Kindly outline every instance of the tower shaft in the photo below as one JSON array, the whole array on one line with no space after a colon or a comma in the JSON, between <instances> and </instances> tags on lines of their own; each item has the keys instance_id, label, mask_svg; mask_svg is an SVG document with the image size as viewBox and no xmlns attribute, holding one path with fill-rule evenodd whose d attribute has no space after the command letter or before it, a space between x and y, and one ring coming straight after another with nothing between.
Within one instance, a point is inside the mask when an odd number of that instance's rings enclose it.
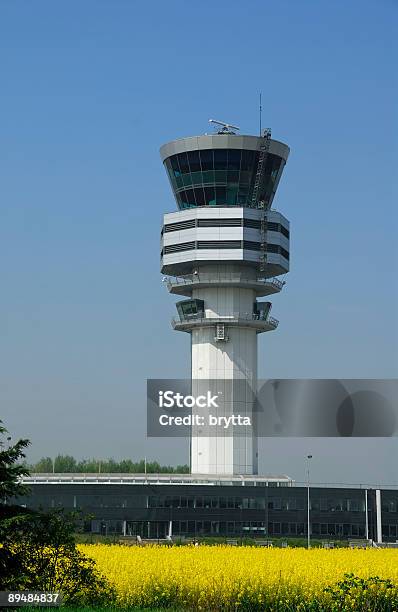
<instances>
[{"instance_id":1,"label":"tower shaft","mask_svg":"<svg viewBox=\"0 0 398 612\"><path fill-rule=\"evenodd\" d=\"M215 393L221 390L227 396L222 398L218 409L212 410L211 414L216 417L229 417L236 413L249 418L252 425L239 430L239 436L234 436L231 430L225 428L224 423L211 428L208 437L199 434L197 427L193 427L191 446L191 473L226 474L257 474L257 440L255 432L253 397L244 393L247 384L254 389L257 382L257 331L246 324L244 318L240 325L228 326L228 320L235 320L243 316L251 319L251 315L256 295L254 290L246 287L245 279L253 280L253 270L238 264L226 264L228 265L198 266L198 277L204 276L213 279L215 285L231 278L242 279L241 285L230 287L209 286L193 290L193 297L204 302L206 319L222 320L222 338L217 337L217 327L204 326L193 329L191 333L192 367L192 386L195 390L196 380L205 380Z\"/></svg>"}]
</instances>

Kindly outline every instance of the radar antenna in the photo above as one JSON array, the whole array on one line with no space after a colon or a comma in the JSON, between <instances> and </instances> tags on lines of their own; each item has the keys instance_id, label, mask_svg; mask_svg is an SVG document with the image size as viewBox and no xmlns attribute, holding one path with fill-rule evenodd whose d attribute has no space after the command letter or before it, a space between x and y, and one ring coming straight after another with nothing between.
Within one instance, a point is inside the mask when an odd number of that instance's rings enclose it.
<instances>
[{"instance_id":1,"label":"radar antenna","mask_svg":"<svg viewBox=\"0 0 398 612\"><path fill-rule=\"evenodd\" d=\"M209 119L209 123L212 123L222 127L216 128L218 134L235 134L235 130L239 130L240 128L231 124L225 122L212 119Z\"/></svg>"}]
</instances>

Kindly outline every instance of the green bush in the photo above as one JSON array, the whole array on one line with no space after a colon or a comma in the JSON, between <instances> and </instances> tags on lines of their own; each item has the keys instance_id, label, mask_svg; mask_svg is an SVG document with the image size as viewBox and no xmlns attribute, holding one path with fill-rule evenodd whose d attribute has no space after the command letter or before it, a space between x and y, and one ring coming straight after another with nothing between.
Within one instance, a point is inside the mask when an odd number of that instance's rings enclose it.
<instances>
[{"instance_id":1,"label":"green bush","mask_svg":"<svg viewBox=\"0 0 398 612\"><path fill-rule=\"evenodd\" d=\"M62 593L64 603L68 605L108 605L115 601L116 593L105 578L96 570L94 561L86 556L77 549L73 535L74 521L58 511L46 514L35 512L17 515L0 521L0 590L23 590L57 592Z\"/></svg>"},{"instance_id":2,"label":"green bush","mask_svg":"<svg viewBox=\"0 0 398 612\"><path fill-rule=\"evenodd\" d=\"M334 585L326 588L325 592L328 596L329 603L328 608L331 612L350 610L354 610L360 612L368 610L374 612L393 612L398 610L398 588L388 579L382 579L376 576L365 578L361 578L351 573L344 575L343 579Z\"/></svg>"}]
</instances>

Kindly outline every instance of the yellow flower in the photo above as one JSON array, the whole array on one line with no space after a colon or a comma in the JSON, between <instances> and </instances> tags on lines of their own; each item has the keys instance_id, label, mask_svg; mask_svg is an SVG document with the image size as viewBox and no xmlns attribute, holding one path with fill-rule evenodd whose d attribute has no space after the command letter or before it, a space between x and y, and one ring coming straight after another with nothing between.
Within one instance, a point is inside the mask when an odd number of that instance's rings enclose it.
<instances>
[{"instance_id":1,"label":"yellow flower","mask_svg":"<svg viewBox=\"0 0 398 612\"><path fill-rule=\"evenodd\" d=\"M374 575L389 580L398 585L398 552L394 550L333 549L265 549L252 547L205 546L165 547L160 546L132 547L120 545L81 545L80 550L95 560L98 568L117 588L119 606L156 607L169 605L191 610L214 610L224 607L261 609L265 601L279 602L285 607L296 609L317 598L325 603L330 602L330 595L324 592L325 587L336 585L347 572L364 579ZM354 583L349 592L349 607L357 606L362 594L360 583ZM379 593L379 585L372 585L372 593ZM345 592L341 589L337 592L342 598ZM389 598L397 595L395 588Z\"/></svg>"}]
</instances>

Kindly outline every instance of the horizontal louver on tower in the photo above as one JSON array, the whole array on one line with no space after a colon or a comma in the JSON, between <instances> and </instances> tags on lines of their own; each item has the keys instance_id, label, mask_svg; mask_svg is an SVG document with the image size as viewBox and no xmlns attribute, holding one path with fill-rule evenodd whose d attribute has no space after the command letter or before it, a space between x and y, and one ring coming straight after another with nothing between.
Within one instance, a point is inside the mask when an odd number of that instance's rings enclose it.
<instances>
[{"instance_id":1,"label":"horizontal louver on tower","mask_svg":"<svg viewBox=\"0 0 398 612\"><path fill-rule=\"evenodd\" d=\"M241 249L242 245L241 241L237 240L232 240L228 241L197 241L197 249Z\"/></svg>"},{"instance_id":2,"label":"horizontal louver on tower","mask_svg":"<svg viewBox=\"0 0 398 612\"><path fill-rule=\"evenodd\" d=\"M260 229L261 221L256 219L238 218L225 218L213 219L193 219L164 225L163 230L164 233L183 230L198 227L244 227L254 229ZM274 231L282 233L285 237L289 238L289 230L279 223L267 221L266 226L268 231Z\"/></svg>"},{"instance_id":3,"label":"horizontal louver on tower","mask_svg":"<svg viewBox=\"0 0 398 612\"><path fill-rule=\"evenodd\" d=\"M188 220L175 223L167 224L164 227L164 231L165 233L170 232L177 231L194 228L195 226L195 219L190 219L192 220Z\"/></svg>"},{"instance_id":4,"label":"horizontal louver on tower","mask_svg":"<svg viewBox=\"0 0 398 612\"><path fill-rule=\"evenodd\" d=\"M197 226L200 227L238 227L242 226L242 218L220 218L218 219L198 219Z\"/></svg>"},{"instance_id":5,"label":"horizontal louver on tower","mask_svg":"<svg viewBox=\"0 0 398 612\"><path fill-rule=\"evenodd\" d=\"M192 242L186 242L178 244L169 245L164 247L163 252L164 254L168 254L183 251L194 249L195 249L195 241L190 241Z\"/></svg>"},{"instance_id":6,"label":"horizontal louver on tower","mask_svg":"<svg viewBox=\"0 0 398 612\"><path fill-rule=\"evenodd\" d=\"M259 242L249 241L243 241L243 247L244 249L260 251L260 244Z\"/></svg>"}]
</instances>

